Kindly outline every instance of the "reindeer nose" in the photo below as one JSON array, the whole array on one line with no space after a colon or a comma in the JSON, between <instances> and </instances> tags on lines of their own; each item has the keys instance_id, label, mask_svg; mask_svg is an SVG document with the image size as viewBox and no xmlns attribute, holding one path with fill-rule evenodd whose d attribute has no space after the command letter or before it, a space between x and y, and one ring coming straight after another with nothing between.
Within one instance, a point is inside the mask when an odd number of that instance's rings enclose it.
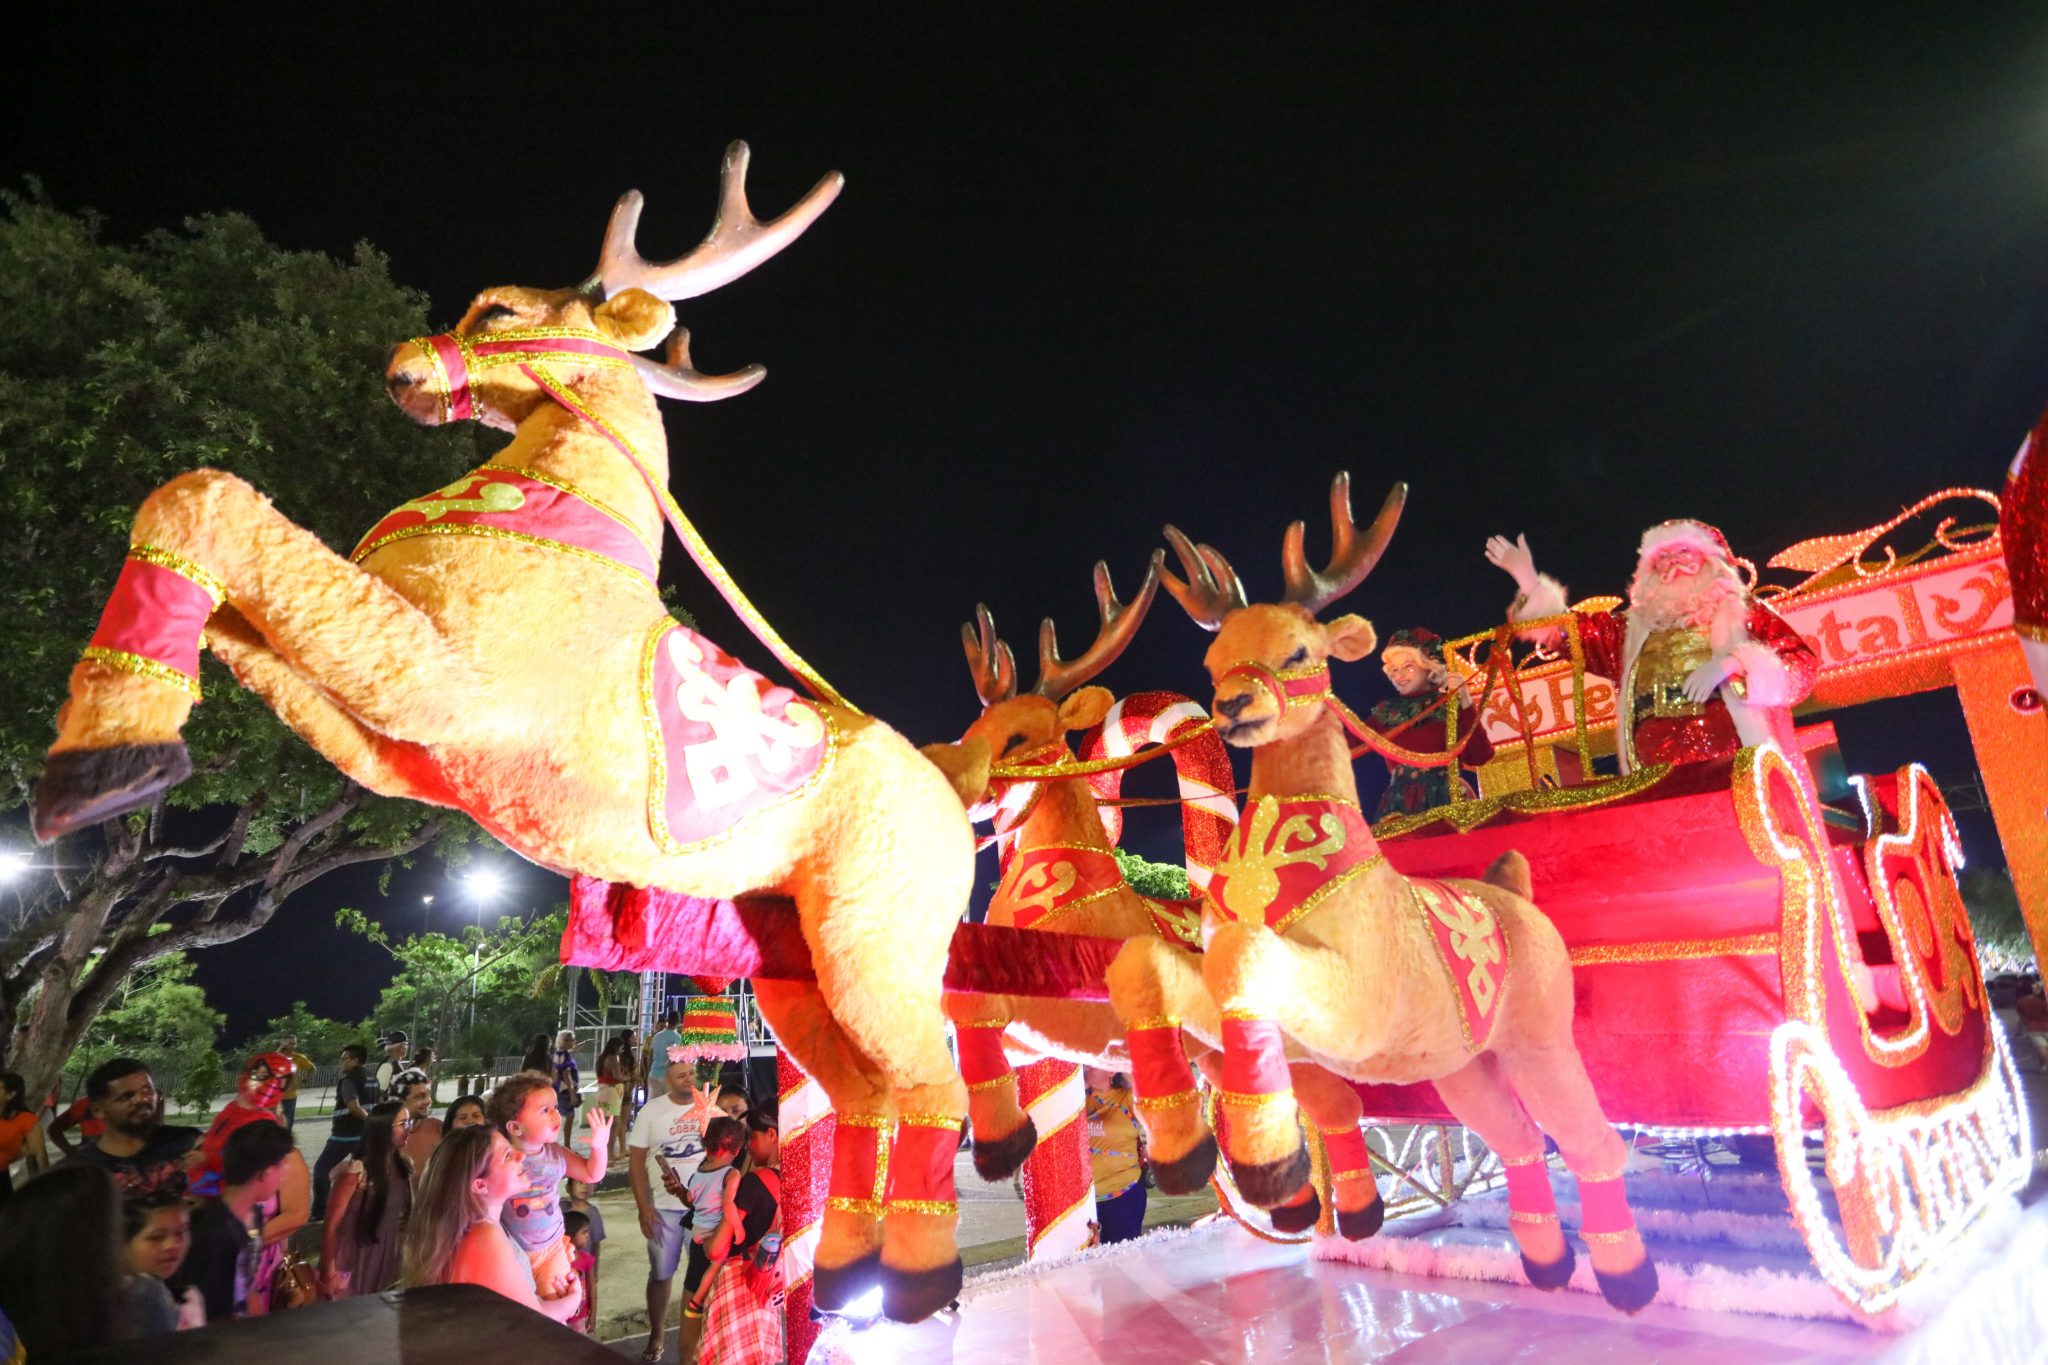
<instances>
[{"instance_id":1,"label":"reindeer nose","mask_svg":"<svg viewBox=\"0 0 2048 1365\"><path fill-rule=\"evenodd\" d=\"M1217 699L1215 710L1232 720L1236 720L1250 705L1254 699L1252 693L1240 692L1226 698Z\"/></svg>"},{"instance_id":2,"label":"reindeer nose","mask_svg":"<svg viewBox=\"0 0 2048 1365\"><path fill-rule=\"evenodd\" d=\"M386 372L387 384L394 387L404 387L414 385L417 381L416 377L408 373L396 370L401 354L404 348L402 343L391 347L387 357Z\"/></svg>"}]
</instances>

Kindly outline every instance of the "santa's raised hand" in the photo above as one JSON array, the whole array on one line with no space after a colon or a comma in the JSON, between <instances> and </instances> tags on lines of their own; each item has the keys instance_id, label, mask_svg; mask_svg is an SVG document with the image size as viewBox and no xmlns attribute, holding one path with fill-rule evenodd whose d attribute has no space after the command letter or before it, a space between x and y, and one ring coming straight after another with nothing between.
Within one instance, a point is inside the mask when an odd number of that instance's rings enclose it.
<instances>
[{"instance_id":1,"label":"santa's raised hand","mask_svg":"<svg viewBox=\"0 0 2048 1365\"><path fill-rule=\"evenodd\" d=\"M1488 561L1512 576L1520 588L1526 593L1534 590L1538 582L1538 575L1526 534L1521 534L1512 542L1498 535L1489 538L1484 549Z\"/></svg>"}]
</instances>

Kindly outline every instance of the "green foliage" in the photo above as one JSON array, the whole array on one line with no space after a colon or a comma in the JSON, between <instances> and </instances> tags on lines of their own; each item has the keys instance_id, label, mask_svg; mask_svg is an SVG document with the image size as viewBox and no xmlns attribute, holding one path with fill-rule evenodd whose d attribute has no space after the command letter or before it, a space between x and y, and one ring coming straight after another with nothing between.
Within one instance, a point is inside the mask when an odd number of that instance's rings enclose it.
<instances>
[{"instance_id":1,"label":"green foliage","mask_svg":"<svg viewBox=\"0 0 2048 1365\"><path fill-rule=\"evenodd\" d=\"M216 1046L224 1015L208 1005L202 988L192 982L194 966L184 953L174 953L151 962L125 978L113 1004L99 1014L63 1068L66 1092L82 1090L84 1079L99 1064L118 1056L134 1056L148 1064L165 1094L173 1101L191 1107L203 1107L226 1086L226 1064Z\"/></svg>"},{"instance_id":2,"label":"green foliage","mask_svg":"<svg viewBox=\"0 0 2048 1365\"><path fill-rule=\"evenodd\" d=\"M464 926L458 935L425 932L395 941L382 926L352 908L337 911L337 925L384 948L398 964L397 974L383 992L366 1026L372 1033L404 1028L417 1046L425 1041L445 1055L517 1057L535 1032L553 1032L560 1014L559 995L536 995L535 983L558 966L557 953L568 910L564 905L552 913L526 922L507 915L492 924ZM474 1027L470 1023L474 982Z\"/></svg>"},{"instance_id":3,"label":"green foliage","mask_svg":"<svg viewBox=\"0 0 2048 1365\"><path fill-rule=\"evenodd\" d=\"M0 303L9 325L0 331L0 515L13 530L0 544L0 577L9 584L11 701L0 722L0 806L24 804L69 673L121 563L134 510L154 487L191 468L216 467L242 475L275 499L281 511L343 553L392 504L442 484L476 460L471 428L423 429L401 415L382 390L383 361L392 344L425 331L425 297L392 283L384 257L364 243L348 262L277 248L240 214L200 218L127 247L102 242L93 216L64 214L33 192L0 194ZM268 852L294 821L324 806L342 780L210 660L203 680L208 699L186 734L200 773L173 796L174 805L240 804L263 791L274 801L251 833L250 852ZM216 771L210 760L231 749L239 760Z\"/></svg>"},{"instance_id":4,"label":"green foliage","mask_svg":"<svg viewBox=\"0 0 2048 1365\"><path fill-rule=\"evenodd\" d=\"M1113 850L1119 870L1133 889L1142 895L1156 899L1186 899L1192 894L1185 868L1178 865L1154 863L1121 848Z\"/></svg>"},{"instance_id":5,"label":"green foliage","mask_svg":"<svg viewBox=\"0 0 2048 1365\"><path fill-rule=\"evenodd\" d=\"M2002 868L1977 868L1965 870L1959 884L1982 959L1992 970L2022 970L2034 967L2035 953L2010 872Z\"/></svg>"},{"instance_id":6,"label":"green foliage","mask_svg":"<svg viewBox=\"0 0 2048 1365\"><path fill-rule=\"evenodd\" d=\"M275 1049L279 1038L289 1035L298 1039L297 1049L322 1066L336 1063L342 1046L349 1043L370 1044L373 1034L361 1024L319 1016L309 1010L304 1001L296 1001L289 1013L269 1019L262 1033L244 1043L247 1051Z\"/></svg>"},{"instance_id":7,"label":"green foliage","mask_svg":"<svg viewBox=\"0 0 2048 1365\"><path fill-rule=\"evenodd\" d=\"M392 282L384 258L365 244L346 260L279 248L241 215L199 218L129 245L104 241L94 216L61 212L33 185L0 198L0 470L0 583L5 583L8 703L0 718L0 819L19 824L73 666L119 570L136 506L167 479L204 465L235 472L274 498L281 511L340 551L402 499L439 486L478 460L473 428L422 429L402 416L382 391L382 364L392 344L427 331L425 297ZM184 731L196 772L157 808L65 839L55 853L61 873L30 878L0 912L0 1054L35 1085L51 1081L129 972L168 952L201 948L252 932L301 887L342 866L456 852L476 831L460 816L374 795L344 779L209 658L202 666L206 698ZM40 991L28 1034L13 1032Z\"/></svg>"}]
</instances>

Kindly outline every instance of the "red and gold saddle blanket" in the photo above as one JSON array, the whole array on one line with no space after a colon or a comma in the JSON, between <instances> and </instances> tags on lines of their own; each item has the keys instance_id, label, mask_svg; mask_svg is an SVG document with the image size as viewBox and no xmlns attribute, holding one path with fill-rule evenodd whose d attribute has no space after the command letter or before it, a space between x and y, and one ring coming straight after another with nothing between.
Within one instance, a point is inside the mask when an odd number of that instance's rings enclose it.
<instances>
[{"instance_id":1,"label":"red and gold saddle blanket","mask_svg":"<svg viewBox=\"0 0 2048 1365\"><path fill-rule=\"evenodd\" d=\"M1366 821L1356 804L1341 798L1316 796L1284 797L1261 796L1244 813L1204 892L1225 917L1243 921L1259 919L1281 933L1343 886L1381 861Z\"/></svg>"},{"instance_id":2,"label":"red and gold saddle blanket","mask_svg":"<svg viewBox=\"0 0 2048 1365\"><path fill-rule=\"evenodd\" d=\"M1458 1003L1466 1048L1475 1054L1486 1047L1509 966L1508 944L1493 909L1476 896L1441 881L1410 879L1409 886L1419 914L1430 931Z\"/></svg>"},{"instance_id":3,"label":"red and gold saddle blanket","mask_svg":"<svg viewBox=\"0 0 2048 1365\"><path fill-rule=\"evenodd\" d=\"M1099 900L1124 886L1124 879L1111 854L1104 850L1074 845L1049 845L1020 851L1013 856L988 909L993 918L1007 911L1008 923L1018 928L1047 927L1047 921L1081 906Z\"/></svg>"},{"instance_id":4,"label":"red and gold saddle blanket","mask_svg":"<svg viewBox=\"0 0 2048 1365\"><path fill-rule=\"evenodd\" d=\"M643 649L640 686L650 771L649 818L652 835L665 853L680 854L730 833L743 819L807 792L830 768L836 739L829 713L740 664L707 639L670 618L651 628Z\"/></svg>"},{"instance_id":5,"label":"red and gold saddle blanket","mask_svg":"<svg viewBox=\"0 0 2048 1365\"><path fill-rule=\"evenodd\" d=\"M386 516L362 538L350 558L358 563L386 545L420 536L459 535L493 538L564 552L599 562L654 583L658 567L658 545L651 548L625 518L573 485L531 472L487 464L434 492L401 505Z\"/></svg>"}]
</instances>

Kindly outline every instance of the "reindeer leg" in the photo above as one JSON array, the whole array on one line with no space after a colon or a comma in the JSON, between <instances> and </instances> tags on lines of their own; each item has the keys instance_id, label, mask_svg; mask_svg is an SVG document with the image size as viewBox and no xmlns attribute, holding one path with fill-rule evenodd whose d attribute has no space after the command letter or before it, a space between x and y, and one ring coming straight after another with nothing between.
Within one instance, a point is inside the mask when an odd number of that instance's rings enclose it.
<instances>
[{"instance_id":1,"label":"reindeer leg","mask_svg":"<svg viewBox=\"0 0 2048 1365\"><path fill-rule=\"evenodd\" d=\"M1376 1234L1384 1219L1384 1210L1361 1125L1364 1110L1357 1091L1344 1079L1313 1063L1294 1063L1289 1069L1297 1101L1306 1117L1320 1130L1328 1159L1330 1188L1339 1234L1349 1240L1363 1240Z\"/></svg>"},{"instance_id":2,"label":"reindeer leg","mask_svg":"<svg viewBox=\"0 0 2048 1365\"><path fill-rule=\"evenodd\" d=\"M1576 1263L1561 1229L1548 1176L1543 1136L1502 1074L1499 1058L1490 1053L1480 1055L1460 1070L1433 1082L1441 1099L1456 1119L1474 1132L1500 1157L1508 1174L1510 1230L1521 1252L1524 1270L1532 1286L1550 1291L1567 1283Z\"/></svg>"},{"instance_id":3,"label":"reindeer leg","mask_svg":"<svg viewBox=\"0 0 2048 1365\"><path fill-rule=\"evenodd\" d=\"M1634 1314L1655 1297L1658 1277L1638 1232L1625 1197L1623 1177L1628 1147L1605 1118L1575 1046L1545 1045L1500 1050L1501 1070L1536 1122L1554 1139L1580 1190L1582 1231L1603 1297L1618 1310Z\"/></svg>"},{"instance_id":4,"label":"reindeer leg","mask_svg":"<svg viewBox=\"0 0 2048 1365\"><path fill-rule=\"evenodd\" d=\"M217 470L201 470L176 478L151 494L137 513L130 544L154 559L147 565L132 553L95 641L112 650L77 665L36 800L35 828L44 840L144 804L190 771L180 735L197 689L177 682L182 667L151 665L150 651L191 652L210 608L207 593L220 592L294 667L371 728L397 739L427 742L444 737L479 678L447 645L434 622L387 583L355 567L281 514L248 483Z\"/></svg>"},{"instance_id":5,"label":"reindeer leg","mask_svg":"<svg viewBox=\"0 0 2048 1365\"><path fill-rule=\"evenodd\" d=\"M1348 993L1331 985L1346 975L1332 953L1291 943L1261 924L1232 923L1222 926L1211 939L1200 968L1209 994L1222 1009L1223 1081L1218 1090L1224 1154L1240 1192L1250 1203L1273 1210L1299 1198L1311 1168L1283 1046L1290 1034L1312 1049L1342 1055L1342 1048L1318 1048L1310 1033L1322 1033L1325 1013L1342 1017Z\"/></svg>"},{"instance_id":6,"label":"reindeer leg","mask_svg":"<svg viewBox=\"0 0 2048 1365\"><path fill-rule=\"evenodd\" d=\"M858 1299L879 1284L883 1209L890 1130L894 1121L889 1086L879 1067L847 1036L814 984L763 979L755 981L756 1000L778 1043L829 1096L836 1118L830 1186L814 1263L814 1300L822 1311L835 1311Z\"/></svg>"},{"instance_id":7,"label":"reindeer leg","mask_svg":"<svg viewBox=\"0 0 2048 1365\"><path fill-rule=\"evenodd\" d=\"M880 900L848 895L848 886L829 905L821 902L815 884L799 890L797 901L818 970L820 991L853 1045L875 1060L891 1090L897 1131L888 1166L881 1254L884 1314L898 1321L920 1321L955 1300L965 1277L954 1236L959 1215L952 1166L968 1098L948 1047L940 984L950 931L931 945L913 941L906 928L905 887L892 875ZM915 905L926 901L913 887L907 897ZM956 819L960 808L947 792Z\"/></svg>"},{"instance_id":8,"label":"reindeer leg","mask_svg":"<svg viewBox=\"0 0 2048 1365\"><path fill-rule=\"evenodd\" d=\"M1013 1176L1035 1148L1038 1135L1035 1124L1019 1102L1016 1073L1005 1050L1005 1030L1010 1023L1012 1002L1006 997L950 993L945 998L945 1010L954 1027L961 1075L966 1084L975 1171L986 1182L1001 1182Z\"/></svg>"},{"instance_id":9,"label":"reindeer leg","mask_svg":"<svg viewBox=\"0 0 2048 1365\"><path fill-rule=\"evenodd\" d=\"M1149 936L1127 939L1105 974L1110 996L1125 1031L1137 1117L1144 1127L1157 1186L1164 1195L1190 1194L1204 1187L1213 1173L1217 1154L1215 1139L1204 1119L1181 1033L1184 1029L1212 1045L1219 1031L1215 1007L1207 994L1196 958L1158 939Z\"/></svg>"},{"instance_id":10,"label":"reindeer leg","mask_svg":"<svg viewBox=\"0 0 2048 1365\"><path fill-rule=\"evenodd\" d=\"M380 794L450 805L449 795L437 785L418 780L430 767L423 753L408 763L400 746L367 728L298 674L232 606L222 606L207 622L207 648L227 666L240 684L260 697L289 727L351 779Z\"/></svg>"}]
</instances>

